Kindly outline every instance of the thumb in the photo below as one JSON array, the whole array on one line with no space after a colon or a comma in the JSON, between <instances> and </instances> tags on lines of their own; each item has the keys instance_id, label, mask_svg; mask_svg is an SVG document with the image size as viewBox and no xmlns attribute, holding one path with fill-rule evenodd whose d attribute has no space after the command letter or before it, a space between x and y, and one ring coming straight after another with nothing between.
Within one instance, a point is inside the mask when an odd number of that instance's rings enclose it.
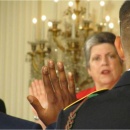
<instances>
[{"instance_id":1,"label":"thumb","mask_svg":"<svg viewBox=\"0 0 130 130\"><path fill-rule=\"evenodd\" d=\"M38 115L40 114L41 110L45 109L41 106L41 105L37 98L31 95L30 95L28 96L27 97L27 98L29 102L36 111Z\"/></svg>"}]
</instances>

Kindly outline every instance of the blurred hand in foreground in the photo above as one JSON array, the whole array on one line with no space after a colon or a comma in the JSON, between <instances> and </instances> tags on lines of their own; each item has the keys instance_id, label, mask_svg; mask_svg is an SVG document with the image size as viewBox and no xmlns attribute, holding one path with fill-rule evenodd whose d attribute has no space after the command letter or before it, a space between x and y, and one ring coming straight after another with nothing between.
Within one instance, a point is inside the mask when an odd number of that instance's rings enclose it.
<instances>
[{"instance_id":1,"label":"blurred hand in foreground","mask_svg":"<svg viewBox=\"0 0 130 130\"><path fill-rule=\"evenodd\" d=\"M54 62L51 60L50 59L47 66L43 66L42 71L43 83L45 88L44 92L45 91L47 98L47 102L48 102L45 106L45 107L43 106L44 100L43 98L43 102L39 102L41 101L34 95L33 96L29 95L27 98L30 103L36 111L38 115L38 116L45 125L48 125L53 123L56 122L59 112L64 108L73 102L76 101L75 85L74 80L73 74L69 72L67 78L66 76L63 63L62 62L58 62L57 65L57 71Z\"/></svg>"},{"instance_id":2,"label":"blurred hand in foreground","mask_svg":"<svg viewBox=\"0 0 130 130\"><path fill-rule=\"evenodd\" d=\"M32 82L29 88L29 95L31 95L35 97L39 100L40 103L43 108L47 108L48 103L47 98L47 96L44 85L42 80L36 80L32 81ZM32 106L33 115L34 113L34 118L35 122L40 124L44 130L46 128L45 124L39 119L37 113L33 107Z\"/></svg>"}]
</instances>

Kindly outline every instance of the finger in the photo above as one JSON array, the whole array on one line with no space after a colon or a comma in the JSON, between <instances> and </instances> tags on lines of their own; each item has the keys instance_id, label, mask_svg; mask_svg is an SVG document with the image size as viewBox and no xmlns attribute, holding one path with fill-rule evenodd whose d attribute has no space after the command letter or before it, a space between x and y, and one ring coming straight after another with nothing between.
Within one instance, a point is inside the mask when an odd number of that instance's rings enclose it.
<instances>
[{"instance_id":1,"label":"finger","mask_svg":"<svg viewBox=\"0 0 130 130\"><path fill-rule=\"evenodd\" d=\"M40 113L44 111L44 107L43 109L40 103L37 98L31 95L30 95L28 96L27 97L27 98L29 102L34 109L37 113L38 115L42 114ZM42 110L42 111L41 112L41 110Z\"/></svg>"},{"instance_id":2,"label":"finger","mask_svg":"<svg viewBox=\"0 0 130 130\"><path fill-rule=\"evenodd\" d=\"M43 82L45 87L45 92L46 90L48 102L54 102L54 100L56 100L53 88L51 81L50 81L48 67L46 66L45 65L42 69Z\"/></svg>"},{"instance_id":3,"label":"finger","mask_svg":"<svg viewBox=\"0 0 130 130\"><path fill-rule=\"evenodd\" d=\"M39 80L40 93L40 97L39 100L43 108L47 108L48 105L47 96L46 92L45 87L42 80Z\"/></svg>"},{"instance_id":4,"label":"finger","mask_svg":"<svg viewBox=\"0 0 130 130\"><path fill-rule=\"evenodd\" d=\"M37 93L37 97L36 98L38 99L42 106L42 107L46 106L43 104L46 104L47 100L46 102L47 98L46 100L47 96L46 98L46 93L44 89L43 91L44 87L42 80L35 80L35 85Z\"/></svg>"},{"instance_id":5,"label":"finger","mask_svg":"<svg viewBox=\"0 0 130 130\"><path fill-rule=\"evenodd\" d=\"M68 80L69 88L69 92L72 98L71 100L74 101L76 100L76 96L75 85L74 77L72 73L70 72L68 72Z\"/></svg>"},{"instance_id":6,"label":"finger","mask_svg":"<svg viewBox=\"0 0 130 130\"><path fill-rule=\"evenodd\" d=\"M35 83L35 79L34 82L33 80L31 84L32 86L32 92L33 96L37 97L36 87Z\"/></svg>"},{"instance_id":7,"label":"finger","mask_svg":"<svg viewBox=\"0 0 130 130\"><path fill-rule=\"evenodd\" d=\"M40 94L45 95L46 94L45 87L42 80L39 80L39 82Z\"/></svg>"},{"instance_id":8,"label":"finger","mask_svg":"<svg viewBox=\"0 0 130 130\"><path fill-rule=\"evenodd\" d=\"M54 90L56 94L56 95L61 95L61 90L59 82L59 79L56 73L55 65L53 61L51 59L48 63L50 76L54 89ZM60 98L61 96L58 97Z\"/></svg>"},{"instance_id":9,"label":"finger","mask_svg":"<svg viewBox=\"0 0 130 130\"><path fill-rule=\"evenodd\" d=\"M62 89L68 92L68 83L64 69L63 63L62 62L58 62L57 65L59 73L60 84Z\"/></svg>"},{"instance_id":10,"label":"finger","mask_svg":"<svg viewBox=\"0 0 130 130\"><path fill-rule=\"evenodd\" d=\"M75 86L74 77L72 73L70 72L68 72L68 77L69 89L70 94L73 94L71 95L75 94Z\"/></svg>"},{"instance_id":11,"label":"finger","mask_svg":"<svg viewBox=\"0 0 130 130\"><path fill-rule=\"evenodd\" d=\"M39 80L34 80L35 88L35 94L37 95L37 99L38 98L41 92L40 93L40 89Z\"/></svg>"},{"instance_id":12,"label":"finger","mask_svg":"<svg viewBox=\"0 0 130 130\"><path fill-rule=\"evenodd\" d=\"M35 97L38 98L39 98L39 93L40 95L39 90L39 85L38 80L35 79L33 82L33 92Z\"/></svg>"},{"instance_id":13,"label":"finger","mask_svg":"<svg viewBox=\"0 0 130 130\"><path fill-rule=\"evenodd\" d=\"M32 82L29 88L29 95L30 95L34 96L32 88ZM34 115L38 115L37 114L34 108L31 106L32 112L33 110Z\"/></svg>"},{"instance_id":14,"label":"finger","mask_svg":"<svg viewBox=\"0 0 130 130\"><path fill-rule=\"evenodd\" d=\"M62 62L58 62L57 65L59 73L60 84L63 92L64 97L63 95L64 104L65 106L64 107L68 105L69 105L70 100L70 96L68 88L68 83L65 72L64 67Z\"/></svg>"},{"instance_id":15,"label":"finger","mask_svg":"<svg viewBox=\"0 0 130 130\"><path fill-rule=\"evenodd\" d=\"M29 87L29 95L33 95L32 84L31 82L31 85Z\"/></svg>"}]
</instances>

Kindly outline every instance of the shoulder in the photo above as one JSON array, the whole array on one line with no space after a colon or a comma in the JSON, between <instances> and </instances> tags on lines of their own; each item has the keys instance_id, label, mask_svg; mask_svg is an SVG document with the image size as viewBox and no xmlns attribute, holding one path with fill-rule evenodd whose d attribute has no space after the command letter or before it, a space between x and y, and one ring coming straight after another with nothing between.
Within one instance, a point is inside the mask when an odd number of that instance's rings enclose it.
<instances>
[{"instance_id":1,"label":"shoulder","mask_svg":"<svg viewBox=\"0 0 130 130\"><path fill-rule=\"evenodd\" d=\"M1 99L0 98L0 103L4 104L3 103L5 102Z\"/></svg>"},{"instance_id":2,"label":"shoulder","mask_svg":"<svg viewBox=\"0 0 130 130\"><path fill-rule=\"evenodd\" d=\"M109 90L107 89L103 89L98 91L92 92L89 94L85 96L80 99L79 99L66 107L66 108L63 109L66 110L71 107L74 106L76 106L82 102L83 100L91 98L99 95L100 94L105 92Z\"/></svg>"},{"instance_id":3,"label":"shoulder","mask_svg":"<svg viewBox=\"0 0 130 130\"><path fill-rule=\"evenodd\" d=\"M42 129L42 127L40 125L30 121L23 119L15 117L5 114L1 112L0 113L0 123L1 121L0 125L0 129Z\"/></svg>"},{"instance_id":4,"label":"shoulder","mask_svg":"<svg viewBox=\"0 0 130 130\"><path fill-rule=\"evenodd\" d=\"M66 125L68 121L69 120L74 119L76 115L75 113L80 109L82 105L85 105L86 101L91 98L93 98L99 94L106 92L108 89L104 89L104 90L97 91L85 96L82 98L76 101L68 106L63 110L60 112L58 119L57 127L55 128L59 129L63 129Z\"/></svg>"},{"instance_id":5,"label":"shoulder","mask_svg":"<svg viewBox=\"0 0 130 130\"><path fill-rule=\"evenodd\" d=\"M6 107L4 102L1 98L0 101L0 111L4 113L6 113Z\"/></svg>"}]
</instances>

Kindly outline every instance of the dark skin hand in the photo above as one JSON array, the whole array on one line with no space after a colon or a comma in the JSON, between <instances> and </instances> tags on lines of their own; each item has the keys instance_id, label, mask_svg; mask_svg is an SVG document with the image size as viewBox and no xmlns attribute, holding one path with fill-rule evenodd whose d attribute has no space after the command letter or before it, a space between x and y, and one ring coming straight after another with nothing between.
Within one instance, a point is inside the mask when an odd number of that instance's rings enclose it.
<instances>
[{"instance_id":1,"label":"dark skin hand","mask_svg":"<svg viewBox=\"0 0 130 130\"><path fill-rule=\"evenodd\" d=\"M57 64L58 74L56 72L56 68L54 63L51 59L48 63L48 65L43 67L42 70L43 83L44 83L46 94L47 94L48 106L47 108L43 108L37 98L33 96L29 95L27 98L30 103L36 111L40 119L46 126L55 122L56 122L59 112L67 106L73 102L76 101L76 97L75 88L74 78L72 74L73 73L69 73L67 77L66 76L63 63L62 62L58 62Z\"/></svg>"}]
</instances>

